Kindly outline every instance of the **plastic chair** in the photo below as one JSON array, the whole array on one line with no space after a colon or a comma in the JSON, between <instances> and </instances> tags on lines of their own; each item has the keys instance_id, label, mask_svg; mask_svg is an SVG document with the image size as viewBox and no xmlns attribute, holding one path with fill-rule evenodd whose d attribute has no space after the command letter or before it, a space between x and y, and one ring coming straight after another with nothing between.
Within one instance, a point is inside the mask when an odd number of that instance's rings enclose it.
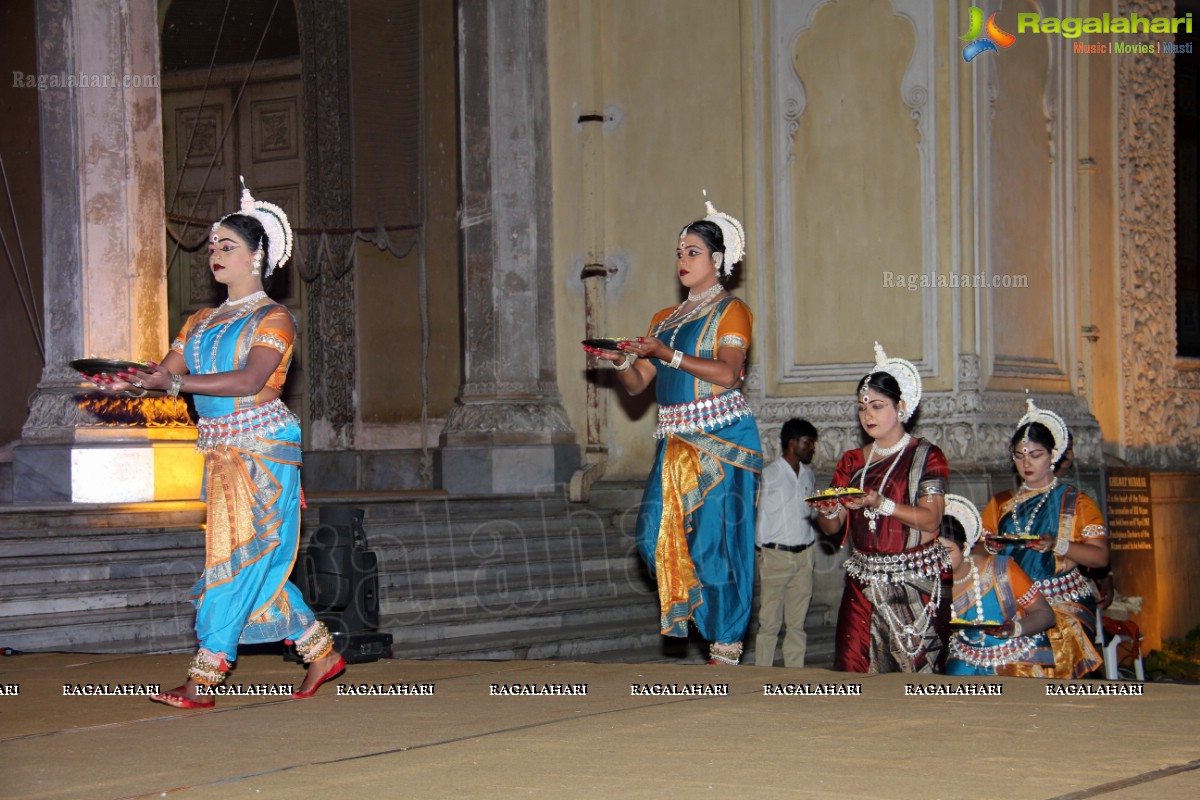
<instances>
[{"instance_id":1,"label":"plastic chair","mask_svg":"<svg viewBox=\"0 0 1200 800\"><path fill-rule=\"evenodd\" d=\"M1142 635L1136 623L1131 620L1118 620L1107 617L1097 610L1097 643L1101 645L1106 680L1120 680L1118 646L1123 642L1128 642L1132 655L1133 666L1136 680L1145 681L1144 667L1141 650Z\"/></svg>"}]
</instances>

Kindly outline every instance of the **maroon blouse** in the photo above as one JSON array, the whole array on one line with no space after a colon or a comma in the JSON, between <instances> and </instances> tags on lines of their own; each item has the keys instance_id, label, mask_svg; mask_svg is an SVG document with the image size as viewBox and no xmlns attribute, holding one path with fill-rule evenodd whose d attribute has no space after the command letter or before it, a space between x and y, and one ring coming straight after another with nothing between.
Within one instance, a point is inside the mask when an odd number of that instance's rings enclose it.
<instances>
[{"instance_id":1,"label":"maroon blouse","mask_svg":"<svg viewBox=\"0 0 1200 800\"><path fill-rule=\"evenodd\" d=\"M948 462L939 447L915 436L905 449L896 455L872 461L863 484L862 473L865 459L863 447L846 451L839 460L832 483L833 487L854 487L869 491L873 489L898 504L915 505L919 498L928 494L945 494L948 481ZM866 553L896 553L917 547L920 542L920 532L906 526L890 515L876 518L876 531L870 531L865 512L849 510L848 523L852 546L858 551ZM879 486L893 464L885 486Z\"/></svg>"}]
</instances>

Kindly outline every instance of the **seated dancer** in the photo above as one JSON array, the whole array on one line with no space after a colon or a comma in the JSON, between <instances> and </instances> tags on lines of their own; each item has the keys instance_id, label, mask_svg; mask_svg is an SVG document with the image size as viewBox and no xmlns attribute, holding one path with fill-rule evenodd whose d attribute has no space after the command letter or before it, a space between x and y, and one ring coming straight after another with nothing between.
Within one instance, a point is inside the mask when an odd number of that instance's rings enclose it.
<instances>
[{"instance_id":1,"label":"seated dancer","mask_svg":"<svg viewBox=\"0 0 1200 800\"><path fill-rule=\"evenodd\" d=\"M195 627L199 645L184 685L151 697L158 702L186 709L212 707L216 700L202 689L222 683L236 658L237 645L291 640L309 668L294 697L307 697L346 667L325 625L316 619L296 586L288 581L299 546L301 436L298 418L279 399L293 352L296 327L289 309L268 299L262 283L291 256L292 231L282 208L253 199L244 184L240 210L213 223L209 244L209 263L215 280L227 287L228 297L219 307L199 310L184 325L161 364L113 376L87 376L103 390L139 397L156 390L177 398L181 392L191 393L199 415L197 449L205 455L206 566L190 597L197 610Z\"/></svg>"},{"instance_id":2,"label":"seated dancer","mask_svg":"<svg viewBox=\"0 0 1200 800\"><path fill-rule=\"evenodd\" d=\"M936 538L941 523L949 466L940 448L909 433L921 396L921 379L915 366L904 359L888 358L877 341L875 370L860 380L856 392L859 423L871 443L843 453L836 468L832 487L855 487L863 493L814 503L821 514L817 524L825 535L840 534L839 546L849 534L852 548L836 630L835 669L866 673L943 671L951 600L945 576L949 570L948 555Z\"/></svg>"},{"instance_id":3,"label":"seated dancer","mask_svg":"<svg viewBox=\"0 0 1200 800\"><path fill-rule=\"evenodd\" d=\"M990 675L1033 677L1054 677L1054 658L1044 631L1054 625L1054 613L1031 580L1011 558L987 553L974 546L982 534L982 523L977 508L963 496L947 494L940 541L950 554L953 575L952 628L946 674L975 676Z\"/></svg>"},{"instance_id":4,"label":"seated dancer","mask_svg":"<svg viewBox=\"0 0 1200 800\"><path fill-rule=\"evenodd\" d=\"M1029 398L1026 412L1011 439L1012 457L1023 484L1015 491L1003 491L992 498L982 513L983 526L990 534L1000 536L999 542L985 535L989 550L1011 557L1032 578L1056 615L1056 625L1048 631L1057 678L1081 678L1103 664L1092 642L1095 633L1096 599L1092 585L1080 572L1079 567L1102 567L1108 564L1109 550L1103 516L1093 500L1070 484L1060 483L1053 473L1070 443L1068 427L1059 415L1040 408Z\"/></svg>"},{"instance_id":5,"label":"seated dancer","mask_svg":"<svg viewBox=\"0 0 1200 800\"><path fill-rule=\"evenodd\" d=\"M684 302L655 313L647 336L619 343L620 352L584 347L599 358L613 362L619 382L631 394L641 393L654 381L659 404L656 459L644 492L636 529L639 552L658 581L661 634L686 638L690 620L709 643L710 664L738 664L751 609L754 577L755 507L762 464L761 443L753 415L741 391L753 317L745 302L725 292L723 284L743 257L745 236L740 222L707 203L707 216L684 227L678 237L675 268L688 297Z\"/></svg>"}]
</instances>

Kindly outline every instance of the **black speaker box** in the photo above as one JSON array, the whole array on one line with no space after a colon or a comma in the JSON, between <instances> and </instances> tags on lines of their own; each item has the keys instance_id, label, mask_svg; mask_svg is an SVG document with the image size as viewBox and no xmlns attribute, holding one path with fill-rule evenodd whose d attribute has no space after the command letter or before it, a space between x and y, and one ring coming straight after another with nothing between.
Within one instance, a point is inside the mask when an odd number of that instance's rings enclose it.
<instances>
[{"instance_id":1,"label":"black speaker box","mask_svg":"<svg viewBox=\"0 0 1200 800\"><path fill-rule=\"evenodd\" d=\"M319 526L298 562L296 580L306 600L335 637L335 647L348 663L360 663L391 657L392 635L379 632L379 596L378 555L367 549L366 534L362 524L364 513L362 509L337 506L324 506L319 509ZM289 651L288 660L299 660Z\"/></svg>"}]
</instances>

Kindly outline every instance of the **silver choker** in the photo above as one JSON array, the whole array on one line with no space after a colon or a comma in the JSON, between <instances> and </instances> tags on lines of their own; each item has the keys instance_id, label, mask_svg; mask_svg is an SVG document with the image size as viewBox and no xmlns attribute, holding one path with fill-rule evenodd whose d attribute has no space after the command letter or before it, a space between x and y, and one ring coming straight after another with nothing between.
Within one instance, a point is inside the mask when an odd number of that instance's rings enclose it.
<instances>
[{"instance_id":1,"label":"silver choker","mask_svg":"<svg viewBox=\"0 0 1200 800\"><path fill-rule=\"evenodd\" d=\"M222 306L239 306L267 298L267 294L263 289L235 300L227 297Z\"/></svg>"},{"instance_id":2,"label":"silver choker","mask_svg":"<svg viewBox=\"0 0 1200 800\"><path fill-rule=\"evenodd\" d=\"M874 442L872 444L872 457L885 458L903 450L908 445L911 440L911 434L905 433L894 445L887 447L883 447Z\"/></svg>"},{"instance_id":3,"label":"silver choker","mask_svg":"<svg viewBox=\"0 0 1200 800\"><path fill-rule=\"evenodd\" d=\"M1058 486L1058 477L1054 477L1044 486L1035 488L1029 486L1024 480L1016 494L1030 497L1040 493L1046 492L1055 488Z\"/></svg>"},{"instance_id":4,"label":"silver choker","mask_svg":"<svg viewBox=\"0 0 1200 800\"><path fill-rule=\"evenodd\" d=\"M703 302L715 296L723 290L722 285L718 282L708 289L698 294L693 294L689 292L687 302Z\"/></svg>"}]
</instances>

